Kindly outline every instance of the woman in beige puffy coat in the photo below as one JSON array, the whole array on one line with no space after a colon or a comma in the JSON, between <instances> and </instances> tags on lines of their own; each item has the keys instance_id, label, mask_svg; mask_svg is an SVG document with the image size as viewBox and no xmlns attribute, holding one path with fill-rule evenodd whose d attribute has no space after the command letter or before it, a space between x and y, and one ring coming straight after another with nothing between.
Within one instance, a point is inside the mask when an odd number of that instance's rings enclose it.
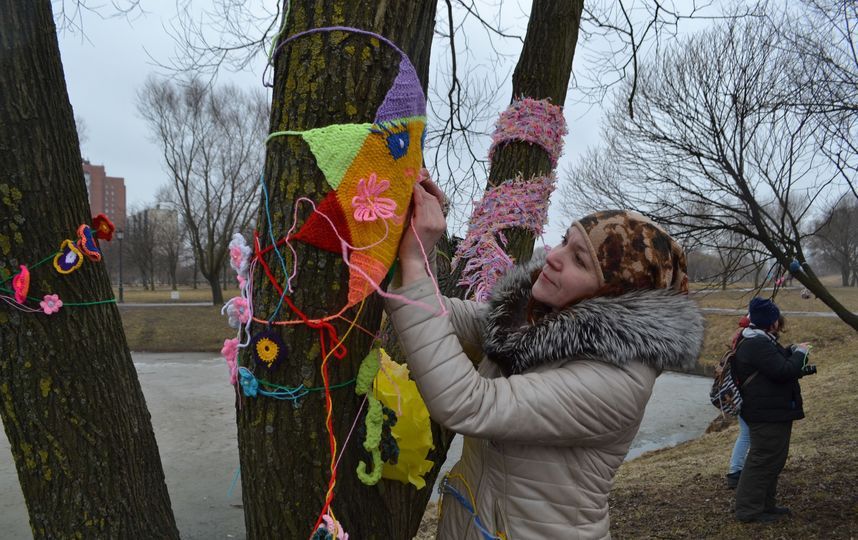
<instances>
[{"instance_id":1,"label":"woman in beige puffy coat","mask_svg":"<svg viewBox=\"0 0 858 540\"><path fill-rule=\"evenodd\" d=\"M561 245L508 273L496 286L488 305L444 298L450 316L440 317L412 303L388 299L387 310L407 355L407 363L434 420L465 437L462 458L443 482L442 517L437 532L440 539L538 539L609 538L608 496L613 478L637 432L656 377L665 369L687 369L695 364L702 341L703 325L700 312L688 296L684 252L669 235L642 215L624 210L595 213L572 224ZM437 306L433 285L425 269L417 234L426 248L435 244L446 226L434 185L424 183L433 194L416 185L411 229L403 238L399 253L403 287L393 291L411 300Z\"/></svg>"}]
</instances>

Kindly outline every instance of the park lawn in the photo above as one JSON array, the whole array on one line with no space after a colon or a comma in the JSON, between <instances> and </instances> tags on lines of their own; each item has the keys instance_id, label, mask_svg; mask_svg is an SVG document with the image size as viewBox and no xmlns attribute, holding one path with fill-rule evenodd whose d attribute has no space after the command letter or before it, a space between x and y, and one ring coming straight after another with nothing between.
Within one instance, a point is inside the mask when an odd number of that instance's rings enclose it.
<instances>
[{"instance_id":1,"label":"park lawn","mask_svg":"<svg viewBox=\"0 0 858 540\"><path fill-rule=\"evenodd\" d=\"M753 291L736 288L728 288L725 292L718 289L694 289L693 298L703 307L734 309L746 309L749 302L753 296ZM824 303L815 298L801 299L801 287L796 280L797 287L780 289L776 296L775 301L783 311L803 311L820 312L831 311ZM828 284L828 290L838 301L852 311L858 311L858 287L844 287ZM760 296L767 298L771 296L771 289L767 289L759 293Z\"/></svg>"},{"instance_id":2,"label":"park lawn","mask_svg":"<svg viewBox=\"0 0 858 540\"><path fill-rule=\"evenodd\" d=\"M120 314L130 350L137 352L219 352L226 338L234 337L236 332L227 325L227 318L220 313L221 306L128 307L120 305Z\"/></svg>"},{"instance_id":3,"label":"park lawn","mask_svg":"<svg viewBox=\"0 0 858 540\"><path fill-rule=\"evenodd\" d=\"M123 298L126 303L166 303L211 302L212 298L211 290L207 284L202 284L199 288L195 289L188 287L180 287L177 292L179 293L179 300L171 300L171 289L167 288L160 288L153 291L145 290L139 287L125 287L123 293ZM224 298L227 299L238 294L237 289L233 288L228 290L223 290ZM116 299L119 296L118 289L114 288L114 292Z\"/></svg>"}]
</instances>

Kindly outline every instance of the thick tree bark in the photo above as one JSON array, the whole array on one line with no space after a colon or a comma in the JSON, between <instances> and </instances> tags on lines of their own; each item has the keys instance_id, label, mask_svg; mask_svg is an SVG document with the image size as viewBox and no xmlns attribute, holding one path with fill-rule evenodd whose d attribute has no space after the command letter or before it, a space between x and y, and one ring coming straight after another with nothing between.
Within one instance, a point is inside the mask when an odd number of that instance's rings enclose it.
<instances>
[{"instance_id":1,"label":"thick tree bark","mask_svg":"<svg viewBox=\"0 0 858 540\"><path fill-rule=\"evenodd\" d=\"M150 418L124 336L116 305L65 306L54 315L24 313L4 304L0 310L0 414L10 443L35 538L178 538ZM50 0L0 0L0 208L0 268L4 277L18 270L18 264L33 264L57 250L63 238L74 238L78 224L91 222L72 110L67 95ZM73 274L64 277L53 270L50 262L32 270L31 297L56 292L66 304L113 298L104 264L87 262Z\"/></svg>"},{"instance_id":2,"label":"thick tree bark","mask_svg":"<svg viewBox=\"0 0 858 540\"><path fill-rule=\"evenodd\" d=\"M330 456L325 428L325 406L323 392L314 392L301 399L298 405L263 397L243 398L237 414L243 497L248 538L307 538L323 506L329 475ZM398 70L399 56L392 48L366 36L339 32L307 36L285 45L276 58L271 130L304 130L333 124L371 122ZM341 25L371 30L395 42L409 55L426 87L436 2L429 0L398 2L366 0L304 1L293 2L285 37L310 28ZM339 466L333 510L353 538L368 539L412 538L425 505L416 504L413 496L383 499L384 491L413 489L385 481L372 488L361 484L355 475L359 444L353 437ZM264 177L269 194L274 237L282 237L290 226L294 201L302 195L319 202L330 189L306 144L299 137L281 137L269 143ZM346 303L348 271L340 256L295 242L299 266L293 302L311 318L326 316ZM288 360L268 377L273 383L321 387L319 332L298 324L280 330L289 352ZM345 343L349 352L345 360L329 360L330 384L352 380L373 339L355 329ZM352 386L332 390L335 436L342 446L361 403ZM279 296L261 272L257 270L253 311L266 318L274 311ZM382 309L380 299L372 295L364 305L358 324L375 332L379 327ZM286 282L276 256L266 258L281 284ZM268 239L267 218L263 212L259 213L260 237ZM333 322L342 338L349 324ZM284 306L277 319L295 318ZM305 204L299 213L302 220L310 214ZM241 363L246 366L250 359L243 353Z\"/></svg>"}]
</instances>

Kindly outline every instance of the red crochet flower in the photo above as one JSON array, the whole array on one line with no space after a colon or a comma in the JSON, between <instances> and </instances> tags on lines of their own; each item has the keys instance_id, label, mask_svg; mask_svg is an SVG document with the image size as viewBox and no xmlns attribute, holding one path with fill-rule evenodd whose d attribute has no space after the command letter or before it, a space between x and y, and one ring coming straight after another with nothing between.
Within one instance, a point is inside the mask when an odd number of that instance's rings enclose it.
<instances>
[{"instance_id":1,"label":"red crochet flower","mask_svg":"<svg viewBox=\"0 0 858 540\"><path fill-rule=\"evenodd\" d=\"M26 301L30 283L30 273L28 269L25 265L20 265L20 272L14 276L12 283L14 292L15 301L22 305Z\"/></svg>"},{"instance_id":2,"label":"red crochet flower","mask_svg":"<svg viewBox=\"0 0 858 540\"><path fill-rule=\"evenodd\" d=\"M101 213L93 218L92 228L95 232L96 238L111 241L115 230L115 226L105 214Z\"/></svg>"}]
</instances>

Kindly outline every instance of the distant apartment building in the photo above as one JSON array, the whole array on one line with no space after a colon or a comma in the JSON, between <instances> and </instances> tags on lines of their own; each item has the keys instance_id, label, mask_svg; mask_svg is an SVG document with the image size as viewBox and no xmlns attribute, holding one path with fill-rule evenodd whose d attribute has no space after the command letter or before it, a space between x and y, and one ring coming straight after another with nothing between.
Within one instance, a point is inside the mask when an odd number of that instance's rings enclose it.
<instances>
[{"instance_id":1,"label":"distant apartment building","mask_svg":"<svg viewBox=\"0 0 858 540\"><path fill-rule=\"evenodd\" d=\"M82 164L92 215L103 213L109 217L118 230L126 230L126 191L124 178L107 176L103 165L94 165L85 159Z\"/></svg>"},{"instance_id":2,"label":"distant apartment building","mask_svg":"<svg viewBox=\"0 0 858 540\"><path fill-rule=\"evenodd\" d=\"M145 234L152 234L156 237L163 236L166 238L168 236L177 237L179 225L178 212L174 209L163 203L156 203L154 207L146 208L138 212L129 217L129 222L132 228L139 233L145 231ZM164 241L159 238L159 242Z\"/></svg>"}]
</instances>

